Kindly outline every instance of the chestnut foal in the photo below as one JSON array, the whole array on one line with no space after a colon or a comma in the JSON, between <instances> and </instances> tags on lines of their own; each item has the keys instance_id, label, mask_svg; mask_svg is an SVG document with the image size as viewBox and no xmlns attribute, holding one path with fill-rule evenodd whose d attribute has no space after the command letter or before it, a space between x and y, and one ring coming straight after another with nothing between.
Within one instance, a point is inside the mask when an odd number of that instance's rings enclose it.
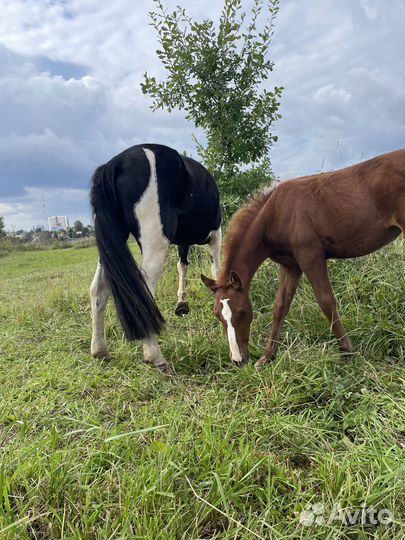
<instances>
[{"instance_id":1,"label":"chestnut foal","mask_svg":"<svg viewBox=\"0 0 405 540\"><path fill-rule=\"evenodd\" d=\"M359 257L375 251L394 240L401 232L405 235L405 150L398 150L340 170L287 181L266 192L235 214L230 224L224 249L224 261L217 281L201 276L204 283L215 295L214 311L227 332L232 361L242 367L248 360L248 342L253 312L249 294L250 285L255 272L267 257L280 264L280 281L274 309L272 331L263 355L256 363L256 368L264 365L276 357L283 322L288 312L302 274L305 273L314 291L318 304L329 321L342 351L350 353L353 348L339 317L333 292L328 276L327 259Z\"/></svg>"}]
</instances>

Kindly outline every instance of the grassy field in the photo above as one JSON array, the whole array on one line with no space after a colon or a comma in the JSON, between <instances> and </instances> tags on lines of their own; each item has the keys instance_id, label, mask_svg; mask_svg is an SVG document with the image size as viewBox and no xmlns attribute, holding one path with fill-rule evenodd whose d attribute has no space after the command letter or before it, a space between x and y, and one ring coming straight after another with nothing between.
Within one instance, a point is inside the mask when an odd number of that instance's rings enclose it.
<instances>
[{"instance_id":1,"label":"grassy field","mask_svg":"<svg viewBox=\"0 0 405 540\"><path fill-rule=\"evenodd\" d=\"M198 278L201 271L208 272L208 257L196 250L192 255L189 285L190 316L181 319L174 317L177 283L173 250L158 290L158 301L169 324L161 339L162 349L175 368L174 376L165 376L142 362L140 345L125 342L111 305L107 314L107 336L112 358L107 362L89 357L90 331L89 289L97 258L95 248L13 253L0 259L0 539L115 538L162 539L269 539L358 538L399 539L405 536L405 287L403 245L401 240L367 258L329 264L343 321L358 352L348 359L341 357L307 282L303 281L285 326L280 354L274 364L256 373L251 364L241 371L229 364L227 343L212 312L212 300ZM272 306L277 285L277 267L267 262L259 271L253 287L255 314L251 344L252 359L258 359L270 331ZM390 510L394 520L388 524L362 523L358 516L353 525L329 516L336 503L352 512L364 506ZM301 512L314 503L319 514L323 508L324 523L303 524Z\"/></svg>"}]
</instances>

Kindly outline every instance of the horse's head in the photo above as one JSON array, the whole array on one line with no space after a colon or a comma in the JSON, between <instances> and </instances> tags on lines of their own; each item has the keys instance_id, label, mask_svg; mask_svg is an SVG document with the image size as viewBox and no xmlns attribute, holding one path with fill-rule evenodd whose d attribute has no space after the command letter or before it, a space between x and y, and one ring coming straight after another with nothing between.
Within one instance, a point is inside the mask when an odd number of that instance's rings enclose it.
<instances>
[{"instance_id":1,"label":"horse's head","mask_svg":"<svg viewBox=\"0 0 405 540\"><path fill-rule=\"evenodd\" d=\"M222 324L226 333L228 338L231 356L232 361L240 368L249 361L248 346L251 322L253 317L253 312L248 290L243 284L239 276L236 272L230 271L229 280L225 283L218 283L214 280L202 275L201 276L202 280L205 285L215 296L214 312Z\"/></svg>"}]
</instances>

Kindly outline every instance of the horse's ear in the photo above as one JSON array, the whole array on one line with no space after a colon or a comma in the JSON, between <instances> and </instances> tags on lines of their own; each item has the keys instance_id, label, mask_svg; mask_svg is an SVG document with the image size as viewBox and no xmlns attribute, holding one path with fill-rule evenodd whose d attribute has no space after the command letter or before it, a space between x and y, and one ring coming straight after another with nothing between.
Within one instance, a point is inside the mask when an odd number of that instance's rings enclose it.
<instances>
[{"instance_id":1,"label":"horse's ear","mask_svg":"<svg viewBox=\"0 0 405 540\"><path fill-rule=\"evenodd\" d=\"M236 272L232 271L230 273L230 283L236 290L240 290L238 289L242 288L242 282L239 276Z\"/></svg>"},{"instance_id":2,"label":"horse's ear","mask_svg":"<svg viewBox=\"0 0 405 540\"><path fill-rule=\"evenodd\" d=\"M201 278L204 284L211 292L215 292L217 285L216 281L202 274L201 273Z\"/></svg>"}]
</instances>

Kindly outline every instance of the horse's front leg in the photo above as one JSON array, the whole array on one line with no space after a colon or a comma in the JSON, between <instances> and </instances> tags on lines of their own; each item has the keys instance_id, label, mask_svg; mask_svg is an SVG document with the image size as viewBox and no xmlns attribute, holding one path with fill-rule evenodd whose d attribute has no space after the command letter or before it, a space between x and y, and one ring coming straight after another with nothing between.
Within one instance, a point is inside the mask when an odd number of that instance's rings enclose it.
<instances>
[{"instance_id":1,"label":"horse's front leg","mask_svg":"<svg viewBox=\"0 0 405 540\"><path fill-rule=\"evenodd\" d=\"M221 226L216 230L211 232L211 233L208 245L212 261L211 270L212 276L215 280L219 274L220 266L220 258L222 237Z\"/></svg>"},{"instance_id":2,"label":"horse's front leg","mask_svg":"<svg viewBox=\"0 0 405 540\"><path fill-rule=\"evenodd\" d=\"M275 358L277 353L281 333L284 320L288 312L302 274L302 272L299 267L286 267L280 264L280 270L279 287L276 298L274 307L272 329L271 334L262 357L256 362L255 367L259 368L265 365Z\"/></svg>"}]
</instances>

